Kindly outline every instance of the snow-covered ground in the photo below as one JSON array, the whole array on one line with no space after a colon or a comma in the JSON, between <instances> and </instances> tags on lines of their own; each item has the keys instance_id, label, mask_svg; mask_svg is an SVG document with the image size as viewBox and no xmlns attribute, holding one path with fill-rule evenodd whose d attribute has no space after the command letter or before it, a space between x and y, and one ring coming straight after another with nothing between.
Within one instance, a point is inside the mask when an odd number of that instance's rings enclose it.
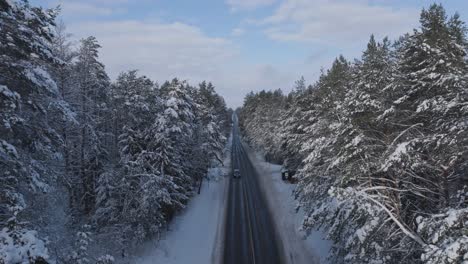
<instances>
[{"instance_id":1,"label":"snow-covered ground","mask_svg":"<svg viewBox=\"0 0 468 264\"><path fill-rule=\"evenodd\" d=\"M140 257L136 258L133 263L144 264L162 263L167 264L202 263L212 263L213 254L216 244L217 238L218 224L222 219L221 207L223 206L224 185L227 179L221 178L217 181L205 182L202 193L192 199L184 213L176 218L165 238L158 242L149 243L145 247Z\"/></svg>"},{"instance_id":2,"label":"snow-covered ground","mask_svg":"<svg viewBox=\"0 0 468 264\"><path fill-rule=\"evenodd\" d=\"M209 180L205 180L201 190L201 194L194 197L188 204L185 210L173 222L170 226L170 229L160 241L152 241L143 246L139 251L134 253L139 257L133 257L130 263L141 264L176 264L199 263L201 264L216 263L220 260L222 254L223 232L224 228L225 202L228 187L230 162L230 147L231 138L225 151L224 166L210 169L208 176Z\"/></svg>"},{"instance_id":3,"label":"snow-covered ground","mask_svg":"<svg viewBox=\"0 0 468 264\"><path fill-rule=\"evenodd\" d=\"M300 208L296 213L297 203L292 195L295 185L287 183L281 180L281 166L265 162L263 157L260 153L255 152L245 145L247 151L251 160L259 173L262 188L266 195L267 199L275 220L275 224L282 240L283 248L289 263L294 264L328 263L327 258L332 245L331 241L327 240L324 233L319 231L314 231L307 235L301 228L302 221L304 218L304 212Z\"/></svg>"}]
</instances>

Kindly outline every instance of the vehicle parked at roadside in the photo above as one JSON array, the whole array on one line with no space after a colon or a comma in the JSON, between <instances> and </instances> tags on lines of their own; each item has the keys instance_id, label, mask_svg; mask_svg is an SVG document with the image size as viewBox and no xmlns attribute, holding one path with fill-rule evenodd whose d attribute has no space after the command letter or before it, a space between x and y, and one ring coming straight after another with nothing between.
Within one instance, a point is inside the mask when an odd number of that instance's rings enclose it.
<instances>
[{"instance_id":1,"label":"vehicle parked at roadside","mask_svg":"<svg viewBox=\"0 0 468 264\"><path fill-rule=\"evenodd\" d=\"M287 181L291 183L295 183L296 181L296 179L292 176L294 176L296 172L287 168L288 167L283 167L281 170L281 176L283 181Z\"/></svg>"}]
</instances>

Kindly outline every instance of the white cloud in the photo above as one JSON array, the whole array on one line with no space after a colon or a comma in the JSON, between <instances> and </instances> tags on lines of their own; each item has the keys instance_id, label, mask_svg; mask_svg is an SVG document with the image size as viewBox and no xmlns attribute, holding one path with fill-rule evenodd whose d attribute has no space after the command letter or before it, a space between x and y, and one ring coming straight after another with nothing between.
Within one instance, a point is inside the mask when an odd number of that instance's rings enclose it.
<instances>
[{"instance_id":1,"label":"white cloud","mask_svg":"<svg viewBox=\"0 0 468 264\"><path fill-rule=\"evenodd\" d=\"M410 30L417 22L418 14L418 10L408 9L395 9L387 6L379 5L371 5L369 1L359 0L354 1L338 0L285 0L275 11L272 15L257 22L265 27L265 32L271 39L283 41L326 42L344 41L351 42L356 40L360 41L368 38L370 34L374 34L378 36L386 36L395 37Z\"/></svg>"},{"instance_id":2,"label":"white cloud","mask_svg":"<svg viewBox=\"0 0 468 264\"><path fill-rule=\"evenodd\" d=\"M249 91L272 90L280 88L286 91L291 87L297 78L297 73L291 73L291 71L279 68L273 65L267 64L261 64L251 65L241 61L239 64L231 64L210 78L216 86L218 91L222 94L230 106L238 107L242 105L244 97Z\"/></svg>"},{"instance_id":3,"label":"white cloud","mask_svg":"<svg viewBox=\"0 0 468 264\"><path fill-rule=\"evenodd\" d=\"M246 31L242 28L234 28L231 33L232 36L237 37L242 36L245 32Z\"/></svg>"},{"instance_id":4,"label":"white cloud","mask_svg":"<svg viewBox=\"0 0 468 264\"><path fill-rule=\"evenodd\" d=\"M74 19L80 19L92 17L109 17L115 14L124 12L126 11L126 7L129 3L129 0L52 0L47 2L46 7L55 7L60 5L62 10L61 15L67 18L67 20Z\"/></svg>"},{"instance_id":5,"label":"white cloud","mask_svg":"<svg viewBox=\"0 0 468 264\"><path fill-rule=\"evenodd\" d=\"M113 78L121 71L135 68L139 69L145 74L158 80L171 78L177 76L190 79L199 79L215 71L219 66L236 54L236 49L229 40L218 38L212 38L205 35L199 28L181 23L166 24L155 22L127 21L84 23L70 28L79 37L90 35L95 35L102 46L101 57Z\"/></svg>"},{"instance_id":6,"label":"white cloud","mask_svg":"<svg viewBox=\"0 0 468 264\"><path fill-rule=\"evenodd\" d=\"M290 87L297 78L296 74L269 64L253 64L245 61L241 58L238 47L228 39L210 37L197 27L178 22L174 23L165 23L154 21L140 21L129 20L125 21L95 22L73 24L69 26L69 31L74 33L75 38L81 38L91 35L96 36L102 47L100 54L100 60L106 65L106 69L113 80L120 72L132 69L136 69L153 80L159 82L176 77L187 80L194 85L203 80L212 81L220 94L224 96L229 106L236 107L242 105L244 96L251 90L256 91Z\"/></svg>"},{"instance_id":7,"label":"white cloud","mask_svg":"<svg viewBox=\"0 0 468 264\"><path fill-rule=\"evenodd\" d=\"M253 10L259 7L272 5L277 0L226 0L226 3L230 6L232 11L245 10Z\"/></svg>"},{"instance_id":8,"label":"white cloud","mask_svg":"<svg viewBox=\"0 0 468 264\"><path fill-rule=\"evenodd\" d=\"M352 5L344 0L284 0L269 17L250 23L241 23L239 27L231 30L232 39L220 38L209 36L198 27L179 22L169 23L152 20L113 20L113 13L124 12L131 0L82 0L64 0L64 12L75 13L76 17L69 26L70 30L75 36L80 38L92 35L96 36L102 46L100 58L104 63L111 77L115 78L119 72L131 69L139 69L141 73L157 81L163 81L175 77L188 80L193 84L205 79L213 82L230 106L241 106L245 94L251 90L272 89L282 88L288 90L300 76L304 75L309 82L315 80L321 66L327 66L334 59L329 57L343 53L349 57L357 55L362 44L356 45L355 41L363 38L367 40L370 33L397 34L412 27L407 21L417 21L418 16L410 11L395 10L384 6L370 6L366 0L354 0ZM245 34L246 27L255 25L266 31L270 38L283 41L323 41L326 45L310 45L309 58L305 54L301 61L293 58L280 64L269 62L252 62L253 58L248 58L240 54L241 46L235 45L236 37ZM258 7L272 4L276 0L226 0L233 10L252 10ZM81 19L79 13L86 17L86 13L95 15L95 20ZM261 49L266 47L256 46L252 48ZM255 29L247 28L249 32Z\"/></svg>"},{"instance_id":9,"label":"white cloud","mask_svg":"<svg viewBox=\"0 0 468 264\"><path fill-rule=\"evenodd\" d=\"M100 60L104 63L109 74L114 79L120 72L132 69L138 69L143 74L158 82L170 79L175 77L188 80L194 85L203 80L211 81L217 86L217 90L225 97L229 105L239 106L245 93L239 91L240 84L245 86L249 82L244 76L245 67L232 67L237 63L239 52L237 46L227 39L210 37L196 27L181 23L165 23L150 21L138 21L128 20L124 21L98 22L73 24L68 27L76 38L83 38L89 35L95 36L101 45ZM238 69L241 73L235 74Z\"/></svg>"},{"instance_id":10,"label":"white cloud","mask_svg":"<svg viewBox=\"0 0 468 264\"><path fill-rule=\"evenodd\" d=\"M69 17L86 16L109 16L115 13L118 10L110 7L97 6L93 4L82 2L72 2L65 2L59 3L62 9L62 13L61 15Z\"/></svg>"}]
</instances>

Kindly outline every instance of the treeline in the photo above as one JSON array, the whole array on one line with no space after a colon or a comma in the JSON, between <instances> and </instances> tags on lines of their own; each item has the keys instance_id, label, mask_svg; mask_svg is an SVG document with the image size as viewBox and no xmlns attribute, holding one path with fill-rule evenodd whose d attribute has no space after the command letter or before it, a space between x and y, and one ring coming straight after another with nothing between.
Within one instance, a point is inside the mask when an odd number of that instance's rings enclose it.
<instances>
[{"instance_id":1,"label":"treeline","mask_svg":"<svg viewBox=\"0 0 468 264\"><path fill-rule=\"evenodd\" d=\"M296 89L286 96L280 90L248 94L240 111L240 122L245 136L251 144L263 150L270 161L282 162L292 170L298 171L295 177L299 180L295 193L306 214L303 224L306 229L323 228L335 243L333 263L464 263L468 261L468 59L467 29L458 14L448 17L443 7L435 4L421 12L419 28L393 42L386 38L379 42L372 36L360 59L350 62L341 56L336 59L330 69L323 72L317 82L307 87L303 78L296 83Z\"/></svg>"},{"instance_id":2,"label":"treeline","mask_svg":"<svg viewBox=\"0 0 468 264\"><path fill-rule=\"evenodd\" d=\"M47 10L32 6L26 1L0 1L0 263L45 263L54 259L62 263L109 263L113 258L108 256L94 261L87 253L92 245L94 256L101 242L119 244L122 250L161 233L177 211L183 208L201 183L209 167L222 163L222 153L230 127L231 114L222 97L217 94L212 83L202 82L197 88L177 79L159 85L136 71L123 72L114 83L109 78L99 57L100 44L93 36L81 40L77 48L71 43L63 25L56 25L57 10ZM107 236L107 241L92 241L91 232ZM65 230L76 234L76 246L71 246Z\"/></svg>"}]
</instances>

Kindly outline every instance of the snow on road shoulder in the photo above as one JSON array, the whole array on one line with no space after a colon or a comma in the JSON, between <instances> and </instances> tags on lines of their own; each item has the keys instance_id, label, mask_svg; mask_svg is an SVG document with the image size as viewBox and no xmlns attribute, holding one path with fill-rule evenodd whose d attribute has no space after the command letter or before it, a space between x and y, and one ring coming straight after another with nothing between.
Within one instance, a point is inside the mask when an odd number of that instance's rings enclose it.
<instances>
[{"instance_id":1,"label":"snow on road shoulder","mask_svg":"<svg viewBox=\"0 0 468 264\"><path fill-rule=\"evenodd\" d=\"M331 241L327 240L326 236L323 232L317 231L311 232L308 236L302 229L302 221L304 218L304 212L300 208L296 213L296 206L297 202L294 199L293 192L295 185L287 183L281 180L281 165L272 164L266 162L261 154L253 151L249 147L245 145L247 151L251 160L259 173L262 188L265 193L273 215L277 229L282 240L283 247L288 263L300 264L305 263L309 264L314 263L328 263L327 258L332 245Z\"/></svg>"},{"instance_id":2,"label":"snow on road shoulder","mask_svg":"<svg viewBox=\"0 0 468 264\"><path fill-rule=\"evenodd\" d=\"M230 163L230 139L225 151L225 155L224 166L210 169L207 176L209 180L204 180L200 195L193 197L182 214L174 219L170 226L170 229L161 240L149 242L145 245L137 253L139 257L133 257L131 263L140 264L152 264L156 263L173 264L200 263L212 263L221 257L216 254L223 254L219 250L220 246L218 244L222 243L222 235L220 235L220 223L224 223L224 211L227 188Z\"/></svg>"},{"instance_id":3,"label":"snow on road shoulder","mask_svg":"<svg viewBox=\"0 0 468 264\"><path fill-rule=\"evenodd\" d=\"M142 254L132 263L147 264L159 263L172 264L195 263L211 263L212 253L215 247L218 221L221 215L219 212L222 207L224 184L227 179L221 178L217 181L205 182L201 194L193 198L182 215L178 216L171 225L171 229L166 235L166 237L157 242L149 243L145 248Z\"/></svg>"}]
</instances>

